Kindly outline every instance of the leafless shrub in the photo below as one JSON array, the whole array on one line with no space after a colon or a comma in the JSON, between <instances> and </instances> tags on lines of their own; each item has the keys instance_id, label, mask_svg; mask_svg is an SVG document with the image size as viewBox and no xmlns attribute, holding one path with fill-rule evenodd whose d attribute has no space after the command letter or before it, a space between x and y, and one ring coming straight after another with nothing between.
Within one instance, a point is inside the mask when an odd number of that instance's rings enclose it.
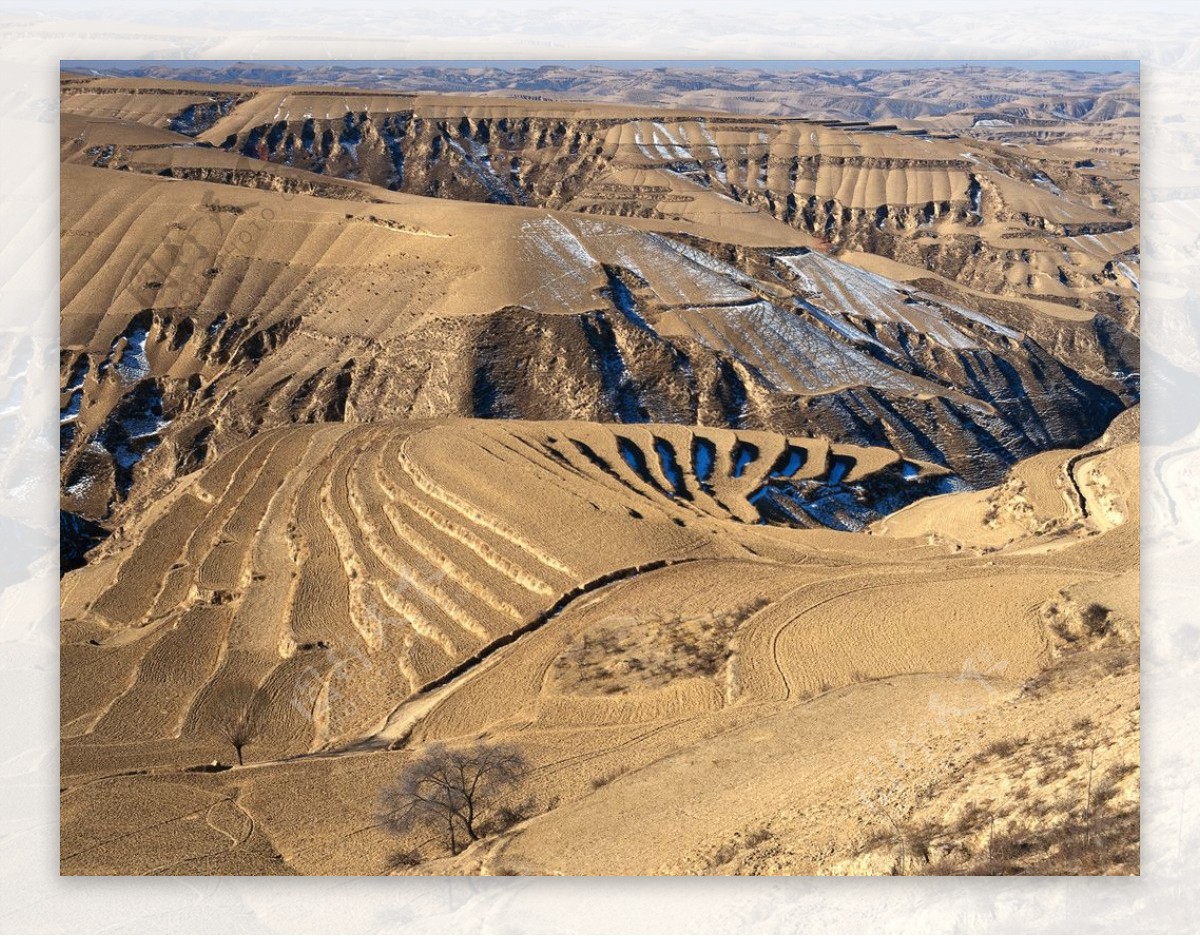
<instances>
[{"instance_id":1,"label":"leafless shrub","mask_svg":"<svg viewBox=\"0 0 1200 936\"><path fill-rule=\"evenodd\" d=\"M243 712L235 721L225 728L224 735L226 739L234 749L239 767L244 764L243 755L243 749L253 738L253 730L247 713Z\"/></svg>"},{"instance_id":2,"label":"leafless shrub","mask_svg":"<svg viewBox=\"0 0 1200 936\"><path fill-rule=\"evenodd\" d=\"M923 874L940 875L1084 875L1122 873L1136 873L1139 859L1139 812L1134 808L1094 818L1088 835L1078 813L1073 815L1068 811L1062 821L1035 829L1019 822L996 830L986 838L986 847L977 854L935 862L918 871Z\"/></svg>"},{"instance_id":3,"label":"leafless shrub","mask_svg":"<svg viewBox=\"0 0 1200 936\"><path fill-rule=\"evenodd\" d=\"M600 789L608 784L622 775L623 771L618 769L614 769L591 779L591 785L594 790Z\"/></svg>"},{"instance_id":4,"label":"leafless shrub","mask_svg":"<svg viewBox=\"0 0 1200 936\"><path fill-rule=\"evenodd\" d=\"M1080 620L1086 634L1090 637L1096 638L1105 636L1109 633L1111 610L1098 603L1090 603L1080 614Z\"/></svg>"},{"instance_id":5,"label":"leafless shrub","mask_svg":"<svg viewBox=\"0 0 1200 936\"><path fill-rule=\"evenodd\" d=\"M730 863L736 856L738 851L734 843L730 842L726 842L719 847L710 860L710 867L717 867Z\"/></svg>"},{"instance_id":6,"label":"leafless shrub","mask_svg":"<svg viewBox=\"0 0 1200 936\"><path fill-rule=\"evenodd\" d=\"M762 826L747 833L743 840L744 847L751 848L771 839L773 835L769 829L764 826Z\"/></svg>"},{"instance_id":7,"label":"leafless shrub","mask_svg":"<svg viewBox=\"0 0 1200 936\"><path fill-rule=\"evenodd\" d=\"M767 598L757 598L736 607L699 615L659 614L640 619L614 618L585 634L554 663L554 678L571 686L585 686L590 693L616 695L633 683L643 686L667 685L675 679L694 677L710 678L721 672L734 652L732 642L738 630L750 617L769 603Z\"/></svg>"},{"instance_id":8,"label":"leafless shrub","mask_svg":"<svg viewBox=\"0 0 1200 936\"><path fill-rule=\"evenodd\" d=\"M904 834L907 840L907 851L913 858L928 864L932 859L932 849L934 841L943 833L941 827L931 822L911 824L905 827Z\"/></svg>"},{"instance_id":9,"label":"leafless shrub","mask_svg":"<svg viewBox=\"0 0 1200 936\"><path fill-rule=\"evenodd\" d=\"M749 851L773 839L774 835L766 826L762 825L736 834L732 840L722 843L707 861L710 868L716 868L730 863L742 853Z\"/></svg>"},{"instance_id":10,"label":"leafless shrub","mask_svg":"<svg viewBox=\"0 0 1200 936\"><path fill-rule=\"evenodd\" d=\"M1106 671L1111 675L1115 675L1136 667L1140 664L1140 644L1133 645L1116 648L1105 654L1102 662Z\"/></svg>"},{"instance_id":11,"label":"leafless shrub","mask_svg":"<svg viewBox=\"0 0 1200 936\"><path fill-rule=\"evenodd\" d=\"M1035 803L1022 810L1022 817L1006 817L978 807L969 808L946 834L958 841L957 850L917 871L923 874L995 875L1029 875L1137 873L1140 856L1139 811L1136 805L1121 804L1121 782L1137 770L1136 764L1124 762L1113 765L1098 775L1096 757L1100 744L1094 737L1090 743L1062 745L1054 763L1063 771L1039 780L1043 785L1064 775L1068 763L1086 767L1086 785L1055 800Z\"/></svg>"},{"instance_id":12,"label":"leafless shrub","mask_svg":"<svg viewBox=\"0 0 1200 936\"><path fill-rule=\"evenodd\" d=\"M976 759L980 761L991 759L998 759L1007 757L1013 754L1027 743L1028 739L1012 737L994 740L980 751Z\"/></svg>"},{"instance_id":13,"label":"leafless shrub","mask_svg":"<svg viewBox=\"0 0 1200 936\"><path fill-rule=\"evenodd\" d=\"M493 813L481 826L481 835L492 835L499 834L507 830L531 817L537 811L532 797L515 804L501 804L496 807Z\"/></svg>"},{"instance_id":14,"label":"leafless shrub","mask_svg":"<svg viewBox=\"0 0 1200 936\"><path fill-rule=\"evenodd\" d=\"M387 865L390 869L395 870L406 869L418 866L422 860L420 853L414 850L399 850L388 856Z\"/></svg>"}]
</instances>

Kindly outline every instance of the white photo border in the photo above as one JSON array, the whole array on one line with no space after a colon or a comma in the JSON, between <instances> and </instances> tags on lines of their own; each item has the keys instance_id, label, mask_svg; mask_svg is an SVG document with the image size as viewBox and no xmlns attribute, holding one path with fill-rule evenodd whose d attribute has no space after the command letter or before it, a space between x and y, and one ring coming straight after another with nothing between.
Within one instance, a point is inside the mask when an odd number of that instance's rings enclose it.
<instances>
[{"instance_id":1,"label":"white photo border","mask_svg":"<svg viewBox=\"0 0 1200 936\"><path fill-rule=\"evenodd\" d=\"M12 2L0 2L0 695L0 932L307 933L360 932L528 933L1025 932L1188 932L1200 917L1195 875L1198 856L1196 707L1200 692L1200 285L1200 9L1183 3L1046 2L704 2L532 2L338 2ZM57 433L58 253L58 70L60 59L316 59L653 59L658 60L903 59L977 61L988 59L1136 59L1142 62L1144 359L1143 470L1143 875L1123 879L509 878L59 878L58 865Z\"/></svg>"}]
</instances>

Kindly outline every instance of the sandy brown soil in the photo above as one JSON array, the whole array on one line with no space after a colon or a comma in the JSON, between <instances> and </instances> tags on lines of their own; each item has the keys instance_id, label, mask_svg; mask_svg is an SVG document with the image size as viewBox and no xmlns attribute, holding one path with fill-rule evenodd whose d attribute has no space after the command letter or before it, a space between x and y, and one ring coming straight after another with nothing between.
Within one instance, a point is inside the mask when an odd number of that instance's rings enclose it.
<instances>
[{"instance_id":1,"label":"sandy brown soil","mask_svg":"<svg viewBox=\"0 0 1200 936\"><path fill-rule=\"evenodd\" d=\"M1138 873L1138 730L1137 149L1079 166L1082 132L1041 145L680 108L108 79L65 83L62 125L62 872L68 874L691 874ZM379 792L432 744L515 743L530 765L512 799L521 809L455 856L429 840L384 830Z\"/></svg>"}]
</instances>

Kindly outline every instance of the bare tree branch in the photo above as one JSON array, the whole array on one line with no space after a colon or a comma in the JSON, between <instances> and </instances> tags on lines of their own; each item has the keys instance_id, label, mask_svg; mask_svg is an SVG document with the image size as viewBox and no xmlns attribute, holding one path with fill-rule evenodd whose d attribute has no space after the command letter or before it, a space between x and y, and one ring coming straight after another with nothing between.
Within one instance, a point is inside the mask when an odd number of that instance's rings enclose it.
<instances>
[{"instance_id":1,"label":"bare tree branch","mask_svg":"<svg viewBox=\"0 0 1200 936\"><path fill-rule=\"evenodd\" d=\"M480 838L483 824L495 814L511 817L515 811L502 803L503 798L518 785L528 771L528 762L515 745L480 741L466 747L452 748L440 743L431 745L417 758L406 765L397 780L381 793L381 822L394 834L407 836L423 833L432 837L440 836L451 855L458 854L462 847Z\"/></svg>"}]
</instances>

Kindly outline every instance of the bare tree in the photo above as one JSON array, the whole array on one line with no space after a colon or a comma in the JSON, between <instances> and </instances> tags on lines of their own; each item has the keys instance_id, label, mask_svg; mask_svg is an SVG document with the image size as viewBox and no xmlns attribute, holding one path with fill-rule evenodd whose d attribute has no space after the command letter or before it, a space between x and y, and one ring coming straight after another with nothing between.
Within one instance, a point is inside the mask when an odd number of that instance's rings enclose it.
<instances>
[{"instance_id":1,"label":"bare tree","mask_svg":"<svg viewBox=\"0 0 1200 936\"><path fill-rule=\"evenodd\" d=\"M243 765L243 749L252 739L254 733L248 712L244 711L223 728L222 735L235 750L238 766Z\"/></svg>"},{"instance_id":2,"label":"bare tree","mask_svg":"<svg viewBox=\"0 0 1200 936\"><path fill-rule=\"evenodd\" d=\"M406 765L397 781L383 791L381 798L381 819L386 828L398 835L427 834L426 842L441 839L453 856L468 844L480 838L491 823L509 824L520 817L513 808L502 801L519 783L529 770L527 759L515 745L480 741L466 747L452 748L440 743L430 746L417 758Z\"/></svg>"},{"instance_id":3,"label":"bare tree","mask_svg":"<svg viewBox=\"0 0 1200 936\"><path fill-rule=\"evenodd\" d=\"M237 700L235 706L226 712L218 733L234 748L238 765L243 765L243 750L255 737L257 730L251 709L254 695L258 687L247 681L239 681L229 688L228 693Z\"/></svg>"}]
</instances>

